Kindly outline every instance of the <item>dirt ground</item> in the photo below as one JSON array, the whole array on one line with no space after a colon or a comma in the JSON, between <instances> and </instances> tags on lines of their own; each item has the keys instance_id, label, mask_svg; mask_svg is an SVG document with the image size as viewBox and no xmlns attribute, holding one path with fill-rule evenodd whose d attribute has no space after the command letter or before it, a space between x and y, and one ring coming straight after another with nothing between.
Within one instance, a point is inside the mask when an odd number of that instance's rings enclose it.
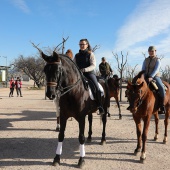
<instances>
[{"instance_id":1,"label":"dirt ground","mask_svg":"<svg viewBox=\"0 0 170 170\"><path fill-rule=\"evenodd\" d=\"M26 87L33 85L25 82L22 89L23 97L17 97L16 92L14 92L14 97L8 98L9 89L5 88L0 88L0 169L7 170L55 170L55 169L66 170L77 169L77 165L79 157L78 126L77 122L73 119L72 122L68 120L66 129L65 138L63 146L63 152L61 158L61 167L54 167L51 165L55 154L57 143L58 132L55 132L56 122L55 107L53 102L49 100L45 100L45 95L44 90L30 90ZM106 135L107 142L105 146L98 145L101 139L102 125L99 116L94 113L93 126L93 140L91 144L86 144L85 147L86 152L85 165L83 169L114 170L170 170L170 143L163 144L164 125L163 123L164 115L160 116L159 132L159 138L157 142L153 141L154 133L154 121L152 118L148 135L148 139L146 149L147 150L146 157L147 155L146 162L143 164L139 163L140 155L134 156L133 152L136 147L136 132L135 125L130 112L126 110L127 104L124 98L122 103L121 101L121 108L123 117L121 121L118 118L118 110L114 102L114 99L112 99L110 112L111 116L107 122ZM88 122L86 118L86 124L85 135L87 138L88 130ZM170 127L168 127L168 133L170 136Z\"/></svg>"}]
</instances>

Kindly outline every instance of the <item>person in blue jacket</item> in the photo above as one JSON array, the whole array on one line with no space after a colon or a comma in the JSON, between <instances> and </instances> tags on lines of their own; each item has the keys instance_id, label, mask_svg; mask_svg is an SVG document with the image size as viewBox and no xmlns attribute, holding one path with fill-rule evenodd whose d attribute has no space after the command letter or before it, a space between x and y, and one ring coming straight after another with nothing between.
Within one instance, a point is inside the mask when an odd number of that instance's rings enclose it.
<instances>
[{"instance_id":1,"label":"person in blue jacket","mask_svg":"<svg viewBox=\"0 0 170 170\"><path fill-rule=\"evenodd\" d=\"M164 98L165 100L165 90L162 82L160 78L160 73L159 71L161 66L161 62L159 58L156 55L156 50L155 46L150 46L148 49L149 56L146 58L145 59L142 66L142 70L145 70L145 78L147 81L148 82L152 82L150 81L155 80L158 87L160 97L159 100L160 98L159 104L160 102L160 111L163 113L165 113Z\"/></svg>"}]
</instances>

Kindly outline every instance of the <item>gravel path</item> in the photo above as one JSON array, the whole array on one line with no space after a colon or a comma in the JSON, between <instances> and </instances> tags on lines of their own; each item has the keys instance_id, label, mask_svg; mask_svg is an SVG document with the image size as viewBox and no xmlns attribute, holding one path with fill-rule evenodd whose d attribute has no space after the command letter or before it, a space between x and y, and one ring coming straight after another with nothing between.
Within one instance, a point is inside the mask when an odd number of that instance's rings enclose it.
<instances>
[{"instance_id":1,"label":"gravel path","mask_svg":"<svg viewBox=\"0 0 170 170\"><path fill-rule=\"evenodd\" d=\"M51 166L55 153L57 142L58 132L55 132L56 122L55 107L52 101L44 100L44 90L27 90L27 84L26 83L23 89L23 97L16 97L16 91L13 98L8 98L9 89L3 88L0 89L0 163L0 169L7 170L52 170L61 169L59 170L77 169L77 164L79 157L78 126L77 122L73 119L72 122L68 120L63 147L63 153L61 157L61 164L60 168ZM123 119L121 120L118 119L118 111L113 99L111 105L111 117L108 118L106 131L107 141L106 145L103 146L99 145L101 137L102 127L99 116L94 113L93 126L93 140L91 144L86 144L85 146L86 152L85 165L83 169L116 170L170 170L170 143L164 144L162 143L164 131L163 116L160 117L160 123L159 128L160 134L157 142L153 141L154 133L154 120L151 120L146 148L147 150L146 156L147 156L145 164L140 164L139 159L140 155L134 157L133 152L136 146L136 133L135 124L132 118L131 113L126 110L127 105L126 102L122 103L121 104ZM87 138L88 130L88 122L86 118L86 124L85 135ZM168 133L170 136L170 126L168 129Z\"/></svg>"}]
</instances>

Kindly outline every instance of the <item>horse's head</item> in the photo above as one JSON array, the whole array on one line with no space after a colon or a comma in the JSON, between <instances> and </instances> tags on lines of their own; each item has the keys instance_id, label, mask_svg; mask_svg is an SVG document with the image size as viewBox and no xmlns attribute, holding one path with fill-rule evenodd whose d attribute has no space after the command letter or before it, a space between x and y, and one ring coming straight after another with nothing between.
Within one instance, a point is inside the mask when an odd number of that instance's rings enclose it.
<instances>
[{"instance_id":1,"label":"horse's head","mask_svg":"<svg viewBox=\"0 0 170 170\"><path fill-rule=\"evenodd\" d=\"M69 49L66 51L66 55L70 57L72 60L73 58L73 53L71 49Z\"/></svg>"},{"instance_id":2,"label":"horse's head","mask_svg":"<svg viewBox=\"0 0 170 170\"><path fill-rule=\"evenodd\" d=\"M114 76L109 76L108 79L108 83L110 91L112 97L118 96L119 95L120 85L120 81L121 77L120 79L117 75L112 75Z\"/></svg>"},{"instance_id":3,"label":"horse's head","mask_svg":"<svg viewBox=\"0 0 170 170\"><path fill-rule=\"evenodd\" d=\"M56 92L56 88L57 86L60 82L62 72L62 68L61 63L59 56L56 52L55 53L54 51L52 56L49 56L45 55L42 51L41 54L42 58L46 61L46 67L45 65L44 70L46 77L47 87L46 92L46 96L51 100L53 100L55 98Z\"/></svg>"},{"instance_id":4,"label":"horse's head","mask_svg":"<svg viewBox=\"0 0 170 170\"><path fill-rule=\"evenodd\" d=\"M128 100L130 104L129 109L132 113L136 113L138 108L142 103L145 95L146 95L146 92L148 88L146 83L144 79L144 75L142 74L145 72L140 72L138 75L133 78L132 83L130 82L129 81L127 86L128 88L128 94L126 94L128 98Z\"/></svg>"}]
</instances>

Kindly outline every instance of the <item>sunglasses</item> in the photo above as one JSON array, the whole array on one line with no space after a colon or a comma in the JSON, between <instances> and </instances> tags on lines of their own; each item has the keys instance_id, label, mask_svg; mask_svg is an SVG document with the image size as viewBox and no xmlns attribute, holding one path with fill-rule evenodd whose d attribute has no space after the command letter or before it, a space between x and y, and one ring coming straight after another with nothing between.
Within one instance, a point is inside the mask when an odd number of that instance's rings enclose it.
<instances>
[{"instance_id":1,"label":"sunglasses","mask_svg":"<svg viewBox=\"0 0 170 170\"><path fill-rule=\"evenodd\" d=\"M88 45L86 44L78 44L81 46Z\"/></svg>"}]
</instances>

